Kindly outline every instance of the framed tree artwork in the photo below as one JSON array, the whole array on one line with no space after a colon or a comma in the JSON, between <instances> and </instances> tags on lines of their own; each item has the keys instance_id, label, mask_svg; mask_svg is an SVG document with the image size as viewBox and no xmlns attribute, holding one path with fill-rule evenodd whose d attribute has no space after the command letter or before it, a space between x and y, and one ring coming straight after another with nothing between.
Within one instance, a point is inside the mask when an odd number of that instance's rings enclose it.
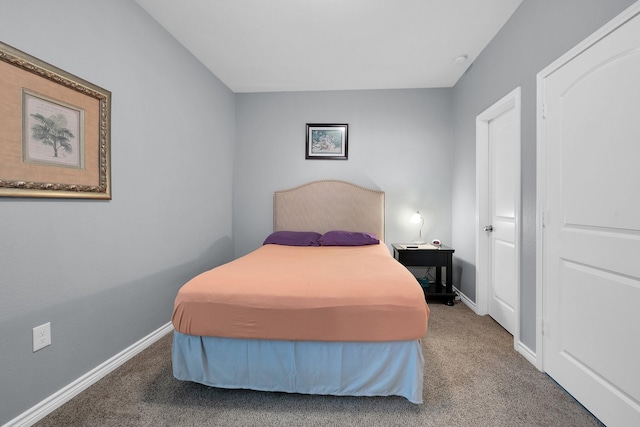
<instances>
[{"instance_id":1,"label":"framed tree artwork","mask_svg":"<svg viewBox=\"0 0 640 427\"><path fill-rule=\"evenodd\" d=\"M7 45L0 42L0 196L111 199L110 152L110 116L111 96L110 92Z\"/></svg>"}]
</instances>

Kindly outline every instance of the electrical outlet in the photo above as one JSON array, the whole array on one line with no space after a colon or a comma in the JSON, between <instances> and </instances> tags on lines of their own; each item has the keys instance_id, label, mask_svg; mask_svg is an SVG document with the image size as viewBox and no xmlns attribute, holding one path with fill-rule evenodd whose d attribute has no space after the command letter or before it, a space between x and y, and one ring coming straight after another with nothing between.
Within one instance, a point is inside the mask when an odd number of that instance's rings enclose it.
<instances>
[{"instance_id":1,"label":"electrical outlet","mask_svg":"<svg viewBox=\"0 0 640 427\"><path fill-rule=\"evenodd\" d=\"M51 327L50 322L33 328L33 353L51 344Z\"/></svg>"}]
</instances>

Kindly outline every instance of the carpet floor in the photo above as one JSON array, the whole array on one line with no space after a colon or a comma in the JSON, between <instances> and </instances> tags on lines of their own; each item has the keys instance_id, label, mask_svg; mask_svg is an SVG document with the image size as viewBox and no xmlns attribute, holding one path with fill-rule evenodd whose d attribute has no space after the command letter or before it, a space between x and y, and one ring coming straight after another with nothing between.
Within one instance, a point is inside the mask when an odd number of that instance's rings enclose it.
<instances>
[{"instance_id":1,"label":"carpet floor","mask_svg":"<svg viewBox=\"0 0 640 427\"><path fill-rule=\"evenodd\" d=\"M113 426L428 426L599 426L603 425L545 374L540 372L513 349L513 337L488 316L478 316L462 303L449 307L435 302L430 304L431 314L427 335L422 341L425 362L424 405L415 405L400 397L340 397L219 389L173 379L171 368L171 334L164 337L76 397L37 423L37 427L58 426L108 427Z\"/></svg>"}]
</instances>

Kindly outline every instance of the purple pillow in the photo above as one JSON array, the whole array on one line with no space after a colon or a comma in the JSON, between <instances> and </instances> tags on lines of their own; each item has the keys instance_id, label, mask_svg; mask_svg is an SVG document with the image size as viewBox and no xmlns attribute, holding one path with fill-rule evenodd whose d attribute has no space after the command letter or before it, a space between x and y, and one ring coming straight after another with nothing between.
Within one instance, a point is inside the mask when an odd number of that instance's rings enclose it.
<instances>
[{"instance_id":1,"label":"purple pillow","mask_svg":"<svg viewBox=\"0 0 640 427\"><path fill-rule=\"evenodd\" d=\"M379 240L375 234L363 232L355 232L340 230L334 230L326 233L319 238L320 245L325 246L357 246L379 244Z\"/></svg>"},{"instance_id":2,"label":"purple pillow","mask_svg":"<svg viewBox=\"0 0 640 427\"><path fill-rule=\"evenodd\" d=\"M293 246L320 246L319 239L322 234L315 232L282 231L278 231L269 235L263 243L263 245L270 244Z\"/></svg>"}]
</instances>

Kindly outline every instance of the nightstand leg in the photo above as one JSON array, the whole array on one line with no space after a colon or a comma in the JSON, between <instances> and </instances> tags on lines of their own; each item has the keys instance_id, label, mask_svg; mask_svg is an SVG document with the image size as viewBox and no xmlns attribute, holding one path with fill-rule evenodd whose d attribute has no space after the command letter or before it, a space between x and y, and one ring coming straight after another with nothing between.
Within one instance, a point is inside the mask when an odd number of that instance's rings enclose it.
<instances>
[{"instance_id":1,"label":"nightstand leg","mask_svg":"<svg viewBox=\"0 0 640 427\"><path fill-rule=\"evenodd\" d=\"M452 280L452 261L451 257L449 257L446 263L446 292L450 294L453 294ZM452 297L446 301L446 305L451 306L453 306L455 297Z\"/></svg>"}]
</instances>

